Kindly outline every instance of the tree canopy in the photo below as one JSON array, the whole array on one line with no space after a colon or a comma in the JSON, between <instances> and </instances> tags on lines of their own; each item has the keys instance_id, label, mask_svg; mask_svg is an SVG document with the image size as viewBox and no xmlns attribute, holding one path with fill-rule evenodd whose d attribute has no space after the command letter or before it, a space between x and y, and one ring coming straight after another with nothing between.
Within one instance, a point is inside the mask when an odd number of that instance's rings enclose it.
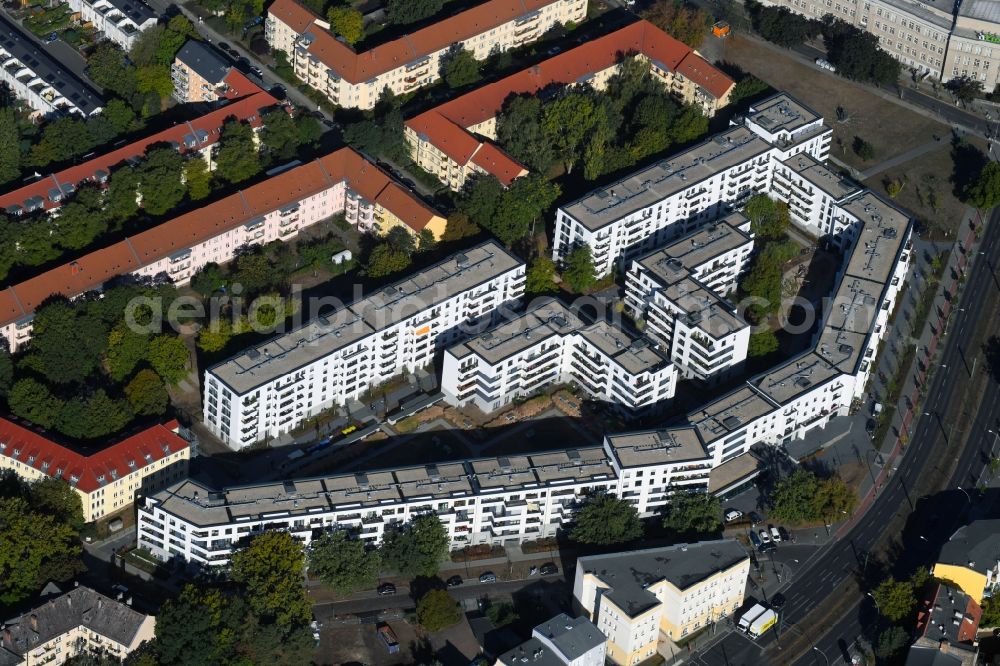
<instances>
[{"instance_id":1,"label":"tree canopy","mask_svg":"<svg viewBox=\"0 0 1000 666\"><path fill-rule=\"evenodd\" d=\"M809 470L799 469L777 482L770 498L772 507L770 515L776 520L792 524L800 524L841 519L850 515L857 501L857 497L838 475L822 480Z\"/></svg>"},{"instance_id":2,"label":"tree canopy","mask_svg":"<svg viewBox=\"0 0 1000 666\"><path fill-rule=\"evenodd\" d=\"M416 607L416 614L417 622L429 632L436 632L453 625L461 620L462 614L455 599L450 596L446 590L434 589L424 594L418 601Z\"/></svg>"},{"instance_id":3,"label":"tree canopy","mask_svg":"<svg viewBox=\"0 0 1000 666\"><path fill-rule=\"evenodd\" d=\"M308 557L309 571L340 594L348 593L355 590L373 587L378 578L379 568L381 561L378 551L367 549L363 540L352 538L344 529L330 532L325 532L311 542Z\"/></svg>"},{"instance_id":4,"label":"tree canopy","mask_svg":"<svg viewBox=\"0 0 1000 666\"><path fill-rule=\"evenodd\" d=\"M249 179L261 172L262 168L259 152L254 141L253 129L248 124L233 119L229 119L224 123L219 141L215 172L217 177L231 183L239 183Z\"/></svg>"},{"instance_id":5,"label":"tree canopy","mask_svg":"<svg viewBox=\"0 0 1000 666\"><path fill-rule=\"evenodd\" d=\"M593 260L592 251L588 245L580 245L569 252L565 260L565 266L562 272L563 279L568 287L577 293L586 291L595 285L597 281L596 271Z\"/></svg>"},{"instance_id":6,"label":"tree canopy","mask_svg":"<svg viewBox=\"0 0 1000 666\"><path fill-rule=\"evenodd\" d=\"M357 10L350 6L332 6L327 13L327 18L330 24L330 32L341 37L349 44L353 45L362 39L364 35L364 24L363 15Z\"/></svg>"},{"instance_id":7,"label":"tree canopy","mask_svg":"<svg viewBox=\"0 0 1000 666\"><path fill-rule=\"evenodd\" d=\"M460 48L452 51L444 58L442 66L442 77L450 88L455 89L466 87L481 80L481 63L477 60L472 52L466 49Z\"/></svg>"},{"instance_id":8,"label":"tree canopy","mask_svg":"<svg viewBox=\"0 0 1000 666\"><path fill-rule=\"evenodd\" d=\"M705 535L719 533L722 527L720 518L722 510L719 500L716 496L706 493L692 493L680 491L671 493L663 524L665 528L677 534L692 534Z\"/></svg>"},{"instance_id":9,"label":"tree canopy","mask_svg":"<svg viewBox=\"0 0 1000 666\"><path fill-rule=\"evenodd\" d=\"M311 603L304 590L303 581L305 558L302 544L286 531L268 531L253 537L248 546L233 553L230 563L232 580L245 585L247 601L250 607L260 618L272 621L281 628L290 628L308 623L312 617Z\"/></svg>"},{"instance_id":10,"label":"tree canopy","mask_svg":"<svg viewBox=\"0 0 1000 666\"><path fill-rule=\"evenodd\" d=\"M657 0L643 13L643 17L668 34L692 48L698 48L704 40L708 33L711 21L709 15L703 10L697 7L689 5L680 0Z\"/></svg>"},{"instance_id":11,"label":"tree canopy","mask_svg":"<svg viewBox=\"0 0 1000 666\"><path fill-rule=\"evenodd\" d=\"M1000 162L988 161L964 192L966 202L981 209L990 209L1000 203Z\"/></svg>"},{"instance_id":12,"label":"tree canopy","mask_svg":"<svg viewBox=\"0 0 1000 666\"><path fill-rule=\"evenodd\" d=\"M443 0L389 0L386 6L387 16L390 23L396 25L408 25L430 17L440 12L443 6Z\"/></svg>"},{"instance_id":13,"label":"tree canopy","mask_svg":"<svg viewBox=\"0 0 1000 666\"><path fill-rule=\"evenodd\" d=\"M763 241L779 240L784 237L787 229L790 224L790 217L788 205L764 194L758 194L751 197L744 206L743 212L751 223L751 230L758 242Z\"/></svg>"},{"instance_id":14,"label":"tree canopy","mask_svg":"<svg viewBox=\"0 0 1000 666\"><path fill-rule=\"evenodd\" d=\"M428 514L416 517L400 528L386 530L381 547L382 558L385 565L403 575L412 577L421 576L433 576L437 574L441 563L447 555L450 543L447 532L436 515Z\"/></svg>"},{"instance_id":15,"label":"tree canopy","mask_svg":"<svg viewBox=\"0 0 1000 666\"><path fill-rule=\"evenodd\" d=\"M604 493L596 493L587 497L574 516L574 523L570 533L570 538L579 543L601 545L609 545L627 543L642 537L643 531L637 510L632 504L612 494Z\"/></svg>"}]
</instances>

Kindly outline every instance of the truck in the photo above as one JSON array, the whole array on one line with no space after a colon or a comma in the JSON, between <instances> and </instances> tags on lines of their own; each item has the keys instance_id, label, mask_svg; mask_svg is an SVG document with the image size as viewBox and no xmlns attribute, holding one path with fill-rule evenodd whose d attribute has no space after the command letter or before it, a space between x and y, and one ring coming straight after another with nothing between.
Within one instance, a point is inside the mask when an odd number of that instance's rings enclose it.
<instances>
[{"instance_id":1,"label":"truck","mask_svg":"<svg viewBox=\"0 0 1000 666\"><path fill-rule=\"evenodd\" d=\"M397 654L400 650L397 637L391 627L385 624L382 624L377 627L377 633L390 654Z\"/></svg>"},{"instance_id":2,"label":"truck","mask_svg":"<svg viewBox=\"0 0 1000 666\"><path fill-rule=\"evenodd\" d=\"M764 613L760 614L750 625L747 632L752 637L757 638L766 632L777 623L778 617L774 610L767 609Z\"/></svg>"},{"instance_id":3,"label":"truck","mask_svg":"<svg viewBox=\"0 0 1000 666\"><path fill-rule=\"evenodd\" d=\"M767 610L762 604L756 604L744 613L738 621L737 628L745 632L747 632L753 622Z\"/></svg>"}]
</instances>

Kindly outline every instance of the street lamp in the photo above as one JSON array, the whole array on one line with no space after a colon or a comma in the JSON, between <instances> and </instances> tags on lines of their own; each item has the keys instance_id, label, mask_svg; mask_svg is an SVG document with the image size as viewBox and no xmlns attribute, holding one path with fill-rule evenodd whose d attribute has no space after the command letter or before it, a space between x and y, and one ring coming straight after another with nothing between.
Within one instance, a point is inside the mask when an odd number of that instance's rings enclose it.
<instances>
[{"instance_id":1,"label":"street lamp","mask_svg":"<svg viewBox=\"0 0 1000 666\"><path fill-rule=\"evenodd\" d=\"M813 650L820 654L824 659L827 665L828 666L830 665L830 662L828 658L823 651L818 648L817 646L813 646Z\"/></svg>"},{"instance_id":2,"label":"street lamp","mask_svg":"<svg viewBox=\"0 0 1000 666\"><path fill-rule=\"evenodd\" d=\"M961 487L957 485L957 489L963 492L966 496L969 503L971 503L971 497L970 493Z\"/></svg>"},{"instance_id":3,"label":"street lamp","mask_svg":"<svg viewBox=\"0 0 1000 666\"><path fill-rule=\"evenodd\" d=\"M882 612L881 611L876 599L871 592L866 592L866 596L870 598L873 602L877 609L880 614Z\"/></svg>"}]
</instances>

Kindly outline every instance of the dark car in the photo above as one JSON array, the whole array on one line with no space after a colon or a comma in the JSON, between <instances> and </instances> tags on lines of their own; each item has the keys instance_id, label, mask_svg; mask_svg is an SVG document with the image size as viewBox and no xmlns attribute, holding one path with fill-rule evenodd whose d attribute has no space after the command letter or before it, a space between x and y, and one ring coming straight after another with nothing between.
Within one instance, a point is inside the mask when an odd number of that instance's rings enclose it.
<instances>
[{"instance_id":1,"label":"dark car","mask_svg":"<svg viewBox=\"0 0 1000 666\"><path fill-rule=\"evenodd\" d=\"M760 553L764 553L772 551L777 549L777 545L772 542L766 542L761 544L758 549Z\"/></svg>"},{"instance_id":2,"label":"dark car","mask_svg":"<svg viewBox=\"0 0 1000 666\"><path fill-rule=\"evenodd\" d=\"M772 608L776 610L780 610L784 606L786 601L785 597L781 593L777 593L772 596L770 600L770 604Z\"/></svg>"},{"instance_id":3,"label":"dark car","mask_svg":"<svg viewBox=\"0 0 1000 666\"><path fill-rule=\"evenodd\" d=\"M229 44L225 42L218 42L217 44L218 48L222 49L224 51L229 52L233 51L232 47Z\"/></svg>"},{"instance_id":4,"label":"dark car","mask_svg":"<svg viewBox=\"0 0 1000 666\"><path fill-rule=\"evenodd\" d=\"M791 541L790 535L786 528L782 526L780 526L777 528L781 537L782 541Z\"/></svg>"},{"instance_id":5,"label":"dark car","mask_svg":"<svg viewBox=\"0 0 1000 666\"><path fill-rule=\"evenodd\" d=\"M495 583L497 580L496 575L492 572L485 572L479 576L479 583Z\"/></svg>"},{"instance_id":6,"label":"dark car","mask_svg":"<svg viewBox=\"0 0 1000 666\"><path fill-rule=\"evenodd\" d=\"M396 594L396 587L391 583L386 583L379 586L377 590L380 596L392 595Z\"/></svg>"},{"instance_id":7,"label":"dark car","mask_svg":"<svg viewBox=\"0 0 1000 666\"><path fill-rule=\"evenodd\" d=\"M450 589L450 587L455 587L463 585L463 580L460 576L456 575L447 580L447 585Z\"/></svg>"},{"instance_id":8,"label":"dark car","mask_svg":"<svg viewBox=\"0 0 1000 666\"><path fill-rule=\"evenodd\" d=\"M541 575L552 575L558 573L558 567L553 563L549 562L541 566L539 570Z\"/></svg>"},{"instance_id":9,"label":"dark car","mask_svg":"<svg viewBox=\"0 0 1000 666\"><path fill-rule=\"evenodd\" d=\"M762 521L760 515L753 511L750 511L747 515L752 525L756 525Z\"/></svg>"}]
</instances>

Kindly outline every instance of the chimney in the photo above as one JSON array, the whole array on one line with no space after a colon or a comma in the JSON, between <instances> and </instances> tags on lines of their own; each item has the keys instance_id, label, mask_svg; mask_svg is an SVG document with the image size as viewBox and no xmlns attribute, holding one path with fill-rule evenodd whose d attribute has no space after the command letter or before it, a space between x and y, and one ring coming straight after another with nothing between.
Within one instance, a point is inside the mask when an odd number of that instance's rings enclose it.
<instances>
[{"instance_id":1,"label":"chimney","mask_svg":"<svg viewBox=\"0 0 1000 666\"><path fill-rule=\"evenodd\" d=\"M950 642L946 639L942 639L939 645L939 650L941 653L948 654L950 653Z\"/></svg>"},{"instance_id":2,"label":"chimney","mask_svg":"<svg viewBox=\"0 0 1000 666\"><path fill-rule=\"evenodd\" d=\"M38 618L36 614L32 613L30 616L30 625L32 630L37 633L38 631Z\"/></svg>"}]
</instances>

